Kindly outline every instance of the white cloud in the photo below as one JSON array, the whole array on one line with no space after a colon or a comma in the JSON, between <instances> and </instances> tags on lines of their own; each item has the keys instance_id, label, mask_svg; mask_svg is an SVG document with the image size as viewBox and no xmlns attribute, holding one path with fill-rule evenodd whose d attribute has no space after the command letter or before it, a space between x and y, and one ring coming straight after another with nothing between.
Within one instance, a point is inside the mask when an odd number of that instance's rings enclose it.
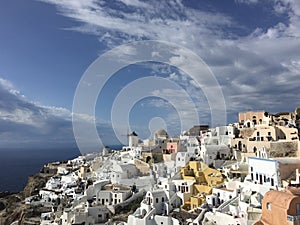
<instances>
[{"instance_id":1,"label":"white cloud","mask_svg":"<svg viewBox=\"0 0 300 225\"><path fill-rule=\"evenodd\" d=\"M109 2L90 0L85 1L75 0L43 0L47 2L56 5L61 14L80 22L79 26L72 28L78 31L92 33L98 36L100 41L105 41L110 47L116 45L134 40L151 39L174 42L190 49L200 56L210 67L217 78L226 96L228 111L237 113L233 110L247 110L247 108L273 110L286 110L284 106L295 107L300 104L298 95L300 70L299 66L300 32L300 0L278 0L262 2L255 0L235 0L239 4L252 4L248 7L261 7L265 4L272 4L274 16L279 21L267 27L259 26L250 31L248 35L242 34L235 30L243 29L245 25L241 24L232 17L216 11L211 12L203 9L195 9L185 6L184 2L172 0L164 1L120 0L116 2ZM170 73L169 79L180 83L189 90L198 90L195 81L188 79L184 81L184 76ZM177 63L182 62L184 68L193 69L193 62L187 62L179 52L178 57L171 59ZM121 8L118 4L123 4Z\"/></svg>"},{"instance_id":2,"label":"white cloud","mask_svg":"<svg viewBox=\"0 0 300 225\"><path fill-rule=\"evenodd\" d=\"M72 113L67 109L61 107L47 106L32 102L24 96L7 80L0 78L0 142L1 148L14 147L20 147L20 143L24 148L29 147L50 147L54 148L69 147L76 147L72 126ZM93 123L99 129L104 130L108 135L112 135L113 131L109 127L107 122L98 119L93 116L82 114L76 114L76 119L79 119L81 124ZM95 149L88 149L90 150L97 150L91 141L86 143ZM110 139L106 135L104 143Z\"/></svg>"}]
</instances>

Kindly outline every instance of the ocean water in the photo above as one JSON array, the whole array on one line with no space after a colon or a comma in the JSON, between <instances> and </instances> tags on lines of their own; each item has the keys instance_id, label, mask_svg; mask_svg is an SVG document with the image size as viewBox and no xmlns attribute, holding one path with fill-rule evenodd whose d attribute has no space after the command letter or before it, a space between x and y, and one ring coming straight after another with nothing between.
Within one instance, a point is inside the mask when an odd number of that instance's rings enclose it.
<instances>
[{"instance_id":1,"label":"ocean water","mask_svg":"<svg viewBox=\"0 0 300 225\"><path fill-rule=\"evenodd\" d=\"M65 160L72 159L80 155L79 149L7 149L5 150L0 150L0 191L9 191L13 192L18 191L22 191L26 184L28 177L29 176L39 172L43 165L47 164L49 162L61 161Z\"/></svg>"}]
</instances>

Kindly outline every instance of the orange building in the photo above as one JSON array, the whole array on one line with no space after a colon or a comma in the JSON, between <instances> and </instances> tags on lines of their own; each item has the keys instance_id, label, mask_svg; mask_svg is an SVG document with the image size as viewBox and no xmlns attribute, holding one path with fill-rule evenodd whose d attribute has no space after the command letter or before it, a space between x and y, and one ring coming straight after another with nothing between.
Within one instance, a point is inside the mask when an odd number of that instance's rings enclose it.
<instances>
[{"instance_id":1,"label":"orange building","mask_svg":"<svg viewBox=\"0 0 300 225\"><path fill-rule=\"evenodd\" d=\"M273 190L267 192L264 197L262 201L262 217L260 221L255 224L274 225L300 225L300 188L290 188L285 191L281 191Z\"/></svg>"},{"instance_id":2,"label":"orange building","mask_svg":"<svg viewBox=\"0 0 300 225\"><path fill-rule=\"evenodd\" d=\"M258 111L254 112L250 111L251 112L239 112L238 116L239 118L239 124L243 125L246 127L252 127L258 124L270 125L269 124L269 114L263 111Z\"/></svg>"}]
</instances>

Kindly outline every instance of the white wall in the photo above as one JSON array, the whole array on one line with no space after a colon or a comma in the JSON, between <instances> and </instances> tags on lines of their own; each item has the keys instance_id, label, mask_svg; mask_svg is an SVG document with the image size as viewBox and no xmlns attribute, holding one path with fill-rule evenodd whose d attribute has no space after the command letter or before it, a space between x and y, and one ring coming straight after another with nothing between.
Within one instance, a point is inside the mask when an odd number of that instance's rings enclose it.
<instances>
[{"instance_id":1,"label":"white wall","mask_svg":"<svg viewBox=\"0 0 300 225\"><path fill-rule=\"evenodd\" d=\"M246 179L250 179L252 183L261 184L265 186L269 186L276 187L276 186L281 187L281 182L279 178L277 170L278 168L278 164L276 160L260 158L255 158L249 157L248 159L249 169L249 173Z\"/></svg>"}]
</instances>

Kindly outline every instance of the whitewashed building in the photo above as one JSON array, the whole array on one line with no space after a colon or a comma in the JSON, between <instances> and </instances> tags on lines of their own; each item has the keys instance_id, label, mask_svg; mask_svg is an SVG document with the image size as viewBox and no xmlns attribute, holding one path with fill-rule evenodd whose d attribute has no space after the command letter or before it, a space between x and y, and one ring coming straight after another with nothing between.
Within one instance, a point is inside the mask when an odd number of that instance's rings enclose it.
<instances>
[{"instance_id":1,"label":"whitewashed building","mask_svg":"<svg viewBox=\"0 0 300 225\"><path fill-rule=\"evenodd\" d=\"M96 204L99 205L114 205L119 204L123 202L127 199L132 195L131 188L118 185L106 185L103 189L98 191L96 195Z\"/></svg>"},{"instance_id":2,"label":"whitewashed building","mask_svg":"<svg viewBox=\"0 0 300 225\"><path fill-rule=\"evenodd\" d=\"M226 145L214 145L210 144L212 145L203 145L201 146L200 155L201 160L207 165L214 164L216 160L220 160L225 161L226 158L230 157L230 148Z\"/></svg>"},{"instance_id":3,"label":"whitewashed building","mask_svg":"<svg viewBox=\"0 0 300 225\"><path fill-rule=\"evenodd\" d=\"M136 177L139 173L138 169L137 168L134 164L114 164L112 169L111 170L111 183L115 184L120 184L123 178L124 179L130 179Z\"/></svg>"}]
</instances>

